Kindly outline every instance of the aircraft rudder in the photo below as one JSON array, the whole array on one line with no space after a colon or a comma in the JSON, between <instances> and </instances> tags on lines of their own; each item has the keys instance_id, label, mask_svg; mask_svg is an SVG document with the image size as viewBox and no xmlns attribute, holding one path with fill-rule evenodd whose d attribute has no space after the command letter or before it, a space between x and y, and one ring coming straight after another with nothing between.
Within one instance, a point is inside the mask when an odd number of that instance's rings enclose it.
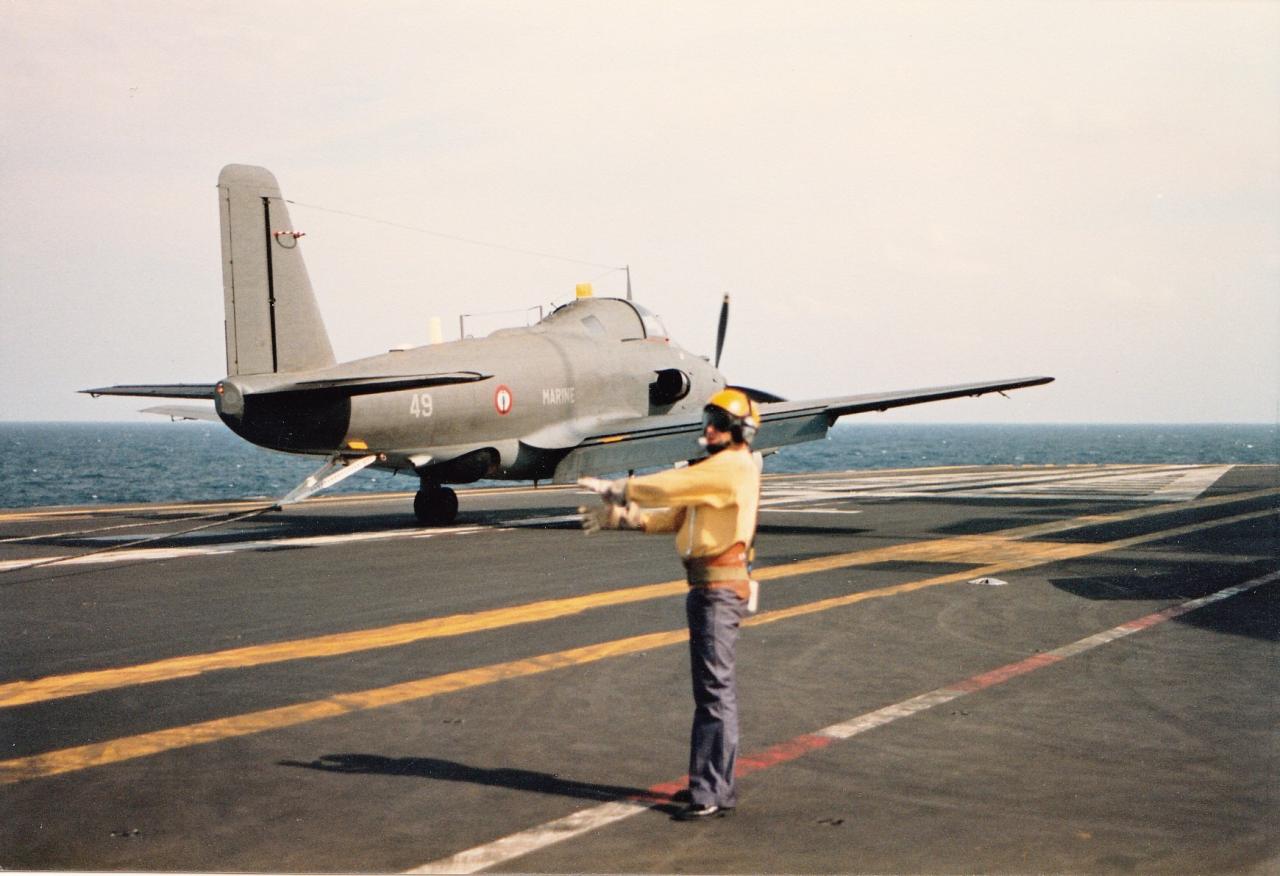
<instances>
[{"instance_id":1,"label":"aircraft rudder","mask_svg":"<svg viewBox=\"0 0 1280 876\"><path fill-rule=\"evenodd\" d=\"M300 250L301 233L294 228L275 176L263 167L233 164L223 167L218 177L228 375L312 370L333 365L335 360Z\"/></svg>"},{"instance_id":2,"label":"aircraft rudder","mask_svg":"<svg viewBox=\"0 0 1280 876\"><path fill-rule=\"evenodd\" d=\"M276 177L267 169L259 166L236 164L228 164L220 170L217 184L221 188L234 188L262 196L281 198L282 194Z\"/></svg>"}]
</instances>

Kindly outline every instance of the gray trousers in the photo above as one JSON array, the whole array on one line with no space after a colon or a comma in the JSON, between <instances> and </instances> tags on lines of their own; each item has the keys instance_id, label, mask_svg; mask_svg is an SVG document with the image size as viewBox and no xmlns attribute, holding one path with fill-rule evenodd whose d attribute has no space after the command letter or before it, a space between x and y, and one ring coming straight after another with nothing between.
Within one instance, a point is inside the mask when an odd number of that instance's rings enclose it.
<instances>
[{"instance_id":1,"label":"gray trousers","mask_svg":"<svg viewBox=\"0 0 1280 876\"><path fill-rule=\"evenodd\" d=\"M734 774L739 742L735 671L735 646L741 620L746 615L746 603L729 588L692 587L687 595L686 608L690 638L691 673L695 710L692 728L689 773L689 787L694 804L734 807L738 804Z\"/></svg>"}]
</instances>

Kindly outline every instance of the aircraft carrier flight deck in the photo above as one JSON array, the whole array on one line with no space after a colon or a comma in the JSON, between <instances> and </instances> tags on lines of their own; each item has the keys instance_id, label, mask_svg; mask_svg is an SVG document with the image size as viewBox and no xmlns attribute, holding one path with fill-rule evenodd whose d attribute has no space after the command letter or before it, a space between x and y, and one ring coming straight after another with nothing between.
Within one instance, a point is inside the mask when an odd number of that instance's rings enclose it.
<instances>
[{"instance_id":1,"label":"aircraft carrier flight deck","mask_svg":"<svg viewBox=\"0 0 1280 876\"><path fill-rule=\"evenodd\" d=\"M573 488L461 490L457 523L432 530L414 523L411 493L321 496L281 511L249 516L261 502L0 510L0 869L116 871L662 873L1280 873L1280 466L1117 465L946 468L766 476L756 566L762 605L745 624L737 650L742 729L739 808L726 818L676 823L671 793L683 786L692 711L680 566L669 536L579 531L576 510L589 496Z\"/></svg>"}]
</instances>

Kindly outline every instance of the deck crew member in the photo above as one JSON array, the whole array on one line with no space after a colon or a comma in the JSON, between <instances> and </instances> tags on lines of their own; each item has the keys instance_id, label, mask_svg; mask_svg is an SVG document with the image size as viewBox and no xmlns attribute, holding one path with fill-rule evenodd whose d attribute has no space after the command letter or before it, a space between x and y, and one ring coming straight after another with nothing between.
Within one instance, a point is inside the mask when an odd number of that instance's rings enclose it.
<instances>
[{"instance_id":1,"label":"deck crew member","mask_svg":"<svg viewBox=\"0 0 1280 876\"><path fill-rule=\"evenodd\" d=\"M745 617L753 584L749 580L748 555L754 540L760 496L760 463L749 447L760 422L758 409L744 392L730 387L714 394L704 408L702 440L709 456L684 468L614 481L585 478L579 482L603 496L604 506L583 510L585 529L637 529L649 532L676 532L676 547L686 567L689 586L686 603L695 712L692 726L689 771L689 805L675 816L682 821L724 815L738 804L734 773L739 741L735 672L735 645L741 620Z\"/></svg>"}]
</instances>

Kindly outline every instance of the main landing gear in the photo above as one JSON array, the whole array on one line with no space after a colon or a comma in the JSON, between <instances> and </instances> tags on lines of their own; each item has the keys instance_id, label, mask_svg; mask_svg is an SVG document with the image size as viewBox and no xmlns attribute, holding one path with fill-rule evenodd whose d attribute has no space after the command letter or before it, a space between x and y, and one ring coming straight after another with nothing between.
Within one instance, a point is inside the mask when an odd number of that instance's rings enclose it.
<instances>
[{"instance_id":1,"label":"main landing gear","mask_svg":"<svg viewBox=\"0 0 1280 876\"><path fill-rule=\"evenodd\" d=\"M424 482L414 498L414 513L419 523L428 526L442 526L451 524L456 518L458 507L458 499L454 490L435 484L429 484Z\"/></svg>"}]
</instances>

